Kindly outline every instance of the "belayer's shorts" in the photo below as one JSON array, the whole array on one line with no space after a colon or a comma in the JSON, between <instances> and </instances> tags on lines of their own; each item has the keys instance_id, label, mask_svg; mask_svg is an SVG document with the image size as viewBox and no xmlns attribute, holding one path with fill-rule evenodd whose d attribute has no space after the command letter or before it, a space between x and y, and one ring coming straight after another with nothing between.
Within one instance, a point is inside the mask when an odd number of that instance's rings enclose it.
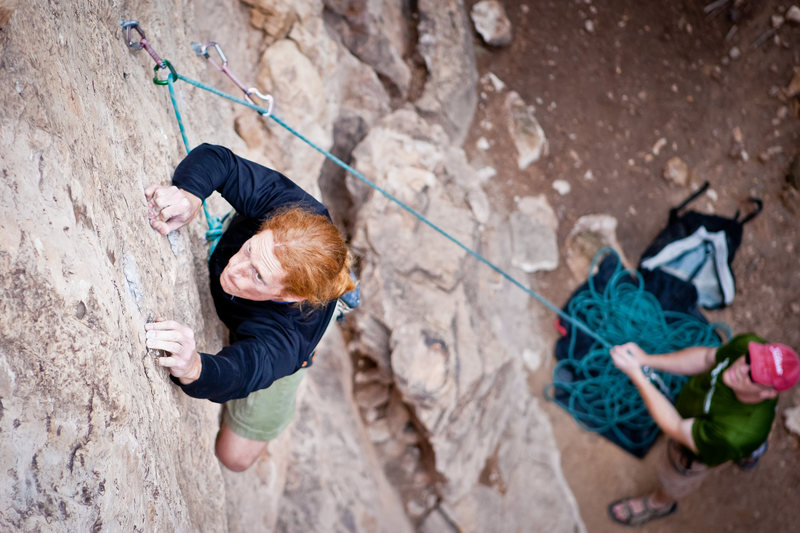
<instances>
[{"instance_id":1,"label":"belayer's shorts","mask_svg":"<svg viewBox=\"0 0 800 533\"><path fill-rule=\"evenodd\" d=\"M296 392L307 370L306 368L301 368L294 373L274 381L268 388L255 391L244 398L231 400L225 403L223 409L223 422L236 434L247 439L259 441L268 441L277 437L289 424L294 416L296 401Z\"/></svg>"}]
</instances>

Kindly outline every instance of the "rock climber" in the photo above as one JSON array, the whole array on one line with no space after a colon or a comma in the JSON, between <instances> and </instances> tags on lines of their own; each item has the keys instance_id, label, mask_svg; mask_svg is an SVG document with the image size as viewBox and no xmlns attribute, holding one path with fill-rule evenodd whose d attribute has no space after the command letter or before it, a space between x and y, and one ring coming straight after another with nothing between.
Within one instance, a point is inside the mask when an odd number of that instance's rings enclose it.
<instances>
[{"instance_id":1,"label":"rock climber","mask_svg":"<svg viewBox=\"0 0 800 533\"><path fill-rule=\"evenodd\" d=\"M727 345L717 349L710 347L692 347L664 355L649 355L633 342L615 347L610 350L614 365L629 377L639 391L651 416L669 439L658 468L660 484L654 492L640 497L617 500L609 505L608 512L613 521L633 526L666 516L676 511L677 501L697 489L712 468L734 460L743 469L752 468L766 449L767 438L774 419L778 394L793 387L800 376L800 361L796 352L784 344L770 344L753 334L735 336ZM692 376L681 389L674 405L644 376L642 366L675 374Z\"/></svg>"},{"instance_id":2,"label":"rock climber","mask_svg":"<svg viewBox=\"0 0 800 533\"><path fill-rule=\"evenodd\" d=\"M230 471L244 471L252 465L271 441L286 428L294 415L296 390L312 360L316 346L334 315L337 298L355 287L349 271L351 259L345 243L324 206L282 174L238 156L222 146L204 144L195 148L175 169L171 186L154 184L145 189L150 225L163 236L185 225L196 216L204 200L216 189L237 211L209 260L210 291L219 317L229 330L231 342L216 354L197 352L193 330L173 320L158 319L146 325L146 347L168 353L156 361L170 371L172 381L190 396L225 404L215 447L217 457Z\"/></svg>"}]
</instances>

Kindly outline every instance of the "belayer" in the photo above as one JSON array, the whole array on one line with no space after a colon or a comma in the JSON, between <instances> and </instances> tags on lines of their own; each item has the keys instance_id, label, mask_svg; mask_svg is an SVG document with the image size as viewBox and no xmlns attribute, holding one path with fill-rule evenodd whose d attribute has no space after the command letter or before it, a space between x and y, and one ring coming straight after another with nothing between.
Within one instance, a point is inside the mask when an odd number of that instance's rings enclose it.
<instances>
[{"instance_id":1,"label":"belayer","mask_svg":"<svg viewBox=\"0 0 800 533\"><path fill-rule=\"evenodd\" d=\"M146 325L146 347L169 353L156 361L170 370L171 380L190 396L225 404L215 449L217 457L230 470L243 471L250 467L273 439L287 427L294 414L296 392L306 370L311 364L316 346L335 314L337 298L356 287L350 275L351 258L343 239L324 206L282 174L237 156L225 147L203 144L191 151L175 170L171 186L151 185L145 190L151 227L164 235L189 223L197 214L204 200L216 189L237 211L208 261L210 289L219 317L230 331L230 343L215 355L196 351L193 331L182 323L160 319Z\"/></svg>"},{"instance_id":2,"label":"belayer","mask_svg":"<svg viewBox=\"0 0 800 533\"><path fill-rule=\"evenodd\" d=\"M672 513L677 509L677 501L697 489L712 468L733 461L744 469L752 468L766 449L768 436L774 420L778 394L793 387L800 377L800 361L793 348L780 344L770 344L753 334L735 336L728 344L718 349L700 346L687 348L673 353L654 356L646 353L636 344L630 343L612 348L610 353L615 366L628 376L637 388L654 420L669 439L658 469L659 486L653 493L639 497L621 499L609 505L608 512L613 521L628 525L637 526ZM675 374L693 376L683 385L674 405L653 386L641 370L643 366Z\"/></svg>"}]
</instances>

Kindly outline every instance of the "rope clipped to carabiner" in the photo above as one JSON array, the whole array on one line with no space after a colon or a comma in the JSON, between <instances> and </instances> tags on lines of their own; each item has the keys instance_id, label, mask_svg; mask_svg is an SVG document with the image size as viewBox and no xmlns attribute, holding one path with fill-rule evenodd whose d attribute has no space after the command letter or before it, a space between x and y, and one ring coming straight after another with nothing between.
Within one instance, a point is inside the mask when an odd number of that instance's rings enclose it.
<instances>
[{"instance_id":1,"label":"rope clipped to carabiner","mask_svg":"<svg viewBox=\"0 0 800 533\"><path fill-rule=\"evenodd\" d=\"M135 50L145 49L155 61L153 83L157 85L167 85L171 101L179 128L182 140L187 154L191 151L175 94L174 82L181 78L170 61L162 58L157 54L146 39L144 32L140 27L138 21L128 21L122 20L121 24L125 32L125 38L129 47ZM222 217L209 214L205 200L203 200L202 207L208 226L205 236L206 240L210 245L208 256L209 260L225 230L225 223L231 214L230 212ZM140 37L139 43L135 42L131 39L131 30L136 30ZM167 75L163 79L159 77L159 70L168 70Z\"/></svg>"},{"instance_id":2,"label":"rope clipped to carabiner","mask_svg":"<svg viewBox=\"0 0 800 533\"><path fill-rule=\"evenodd\" d=\"M266 118L272 115L274 100L271 95L264 94L254 87L248 88L228 69L227 65L228 61L221 48L220 44L212 41L204 45L194 42L190 44L197 55L203 57L218 70L223 73L244 93L245 97L251 104L256 105L251 96L254 94L266 104L266 110L258 113ZM217 63L208 53L209 48L213 48L217 52L222 64Z\"/></svg>"}]
</instances>

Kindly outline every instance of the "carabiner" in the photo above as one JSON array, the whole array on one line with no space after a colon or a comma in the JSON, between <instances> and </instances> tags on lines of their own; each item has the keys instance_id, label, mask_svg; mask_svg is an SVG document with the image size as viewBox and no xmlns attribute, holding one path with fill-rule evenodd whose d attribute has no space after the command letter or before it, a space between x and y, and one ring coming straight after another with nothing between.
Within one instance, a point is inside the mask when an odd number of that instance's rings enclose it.
<instances>
[{"instance_id":1,"label":"carabiner","mask_svg":"<svg viewBox=\"0 0 800 533\"><path fill-rule=\"evenodd\" d=\"M202 56L209 60L217 69L222 70L228 63L228 59L222 52L222 47L217 43L212 41L202 45L199 43L192 43L192 48L197 55ZM214 47L219 55L219 57L222 62L222 66L218 65L208 54L209 47Z\"/></svg>"},{"instance_id":2,"label":"carabiner","mask_svg":"<svg viewBox=\"0 0 800 533\"><path fill-rule=\"evenodd\" d=\"M128 46L137 50L145 49L154 61L163 68L167 68L161 58L152 48L148 42L143 31L140 27L138 21L132 20L127 22L122 18L121 23L122 28L125 29L125 36ZM140 38L138 44L131 39L131 29L138 31Z\"/></svg>"},{"instance_id":3,"label":"carabiner","mask_svg":"<svg viewBox=\"0 0 800 533\"><path fill-rule=\"evenodd\" d=\"M178 75L175 69L172 65L168 60L164 59L162 62L164 66L157 64L154 67L154 74L153 82L158 85L167 85L170 81L174 82L178 80ZM160 79L157 74L160 69L168 69L169 71L168 77L164 79Z\"/></svg>"},{"instance_id":4,"label":"carabiner","mask_svg":"<svg viewBox=\"0 0 800 533\"><path fill-rule=\"evenodd\" d=\"M255 95L267 104L267 113L261 113L261 116L268 117L272 114L274 101L273 96L262 94L256 87L252 87L247 90L247 96Z\"/></svg>"},{"instance_id":5,"label":"carabiner","mask_svg":"<svg viewBox=\"0 0 800 533\"><path fill-rule=\"evenodd\" d=\"M145 35L139 26L139 24L137 20L125 21L123 18L121 21L121 25L125 32L125 39L128 46L137 50L140 50L144 47L140 44L142 39L145 39ZM131 31L132 29L137 31L140 36L140 42L138 43L134 42L131 38Z\"/></svg>"},{"instance_id":6,"label":"carabiner","mask_svg":"<svg viewBox=\"0 0 800 533\"><path fill-rule=\"evenodd\" d=\"M272 114L273 104L273 100L272 96L263 94L255 88L246 88L242 82L227 68L227 59L220 46L217 42L212 41L202 45L196 42L192 42L191 45L196 54L205 58L218 70L226 75L244 94L246 100L255 105L250 95L254 94L267 104L267 109L266 113L259 113L266 118ZM219 64L209 56L209 48L215 48L222 64Z\"/></svg>"}]
</instances>

